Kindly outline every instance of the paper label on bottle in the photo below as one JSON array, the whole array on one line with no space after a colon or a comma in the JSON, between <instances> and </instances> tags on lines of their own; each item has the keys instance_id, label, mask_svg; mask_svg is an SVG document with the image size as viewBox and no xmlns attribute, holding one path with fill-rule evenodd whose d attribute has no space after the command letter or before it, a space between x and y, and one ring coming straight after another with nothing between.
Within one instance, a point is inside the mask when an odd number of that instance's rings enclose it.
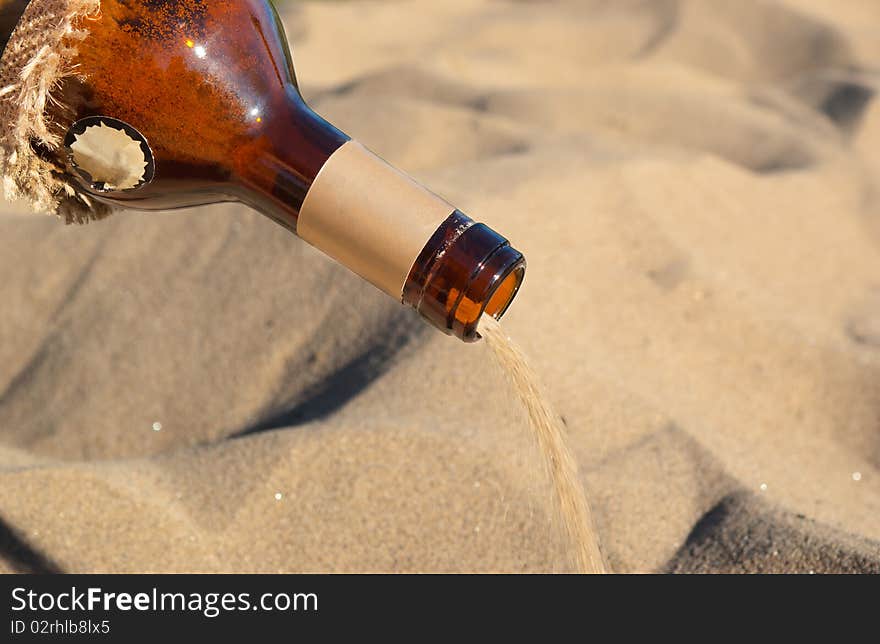
<instances>
[{"instance_id":1,"label":"paper label on bottle","mask_svg":"<svg viewBox=\"0 0 880 644\"><path fill-rule=\"evenodd\" d=\"M416 259L435 231L455 209L451 204L426 189L408 176L396 169L355 141L348 141L335 151L322 167L305 198L297 223L298 235L396 299L401 299L405 282Z\"/></svg>"},{"instance_id":2,"label":"paper label on bottle","mask_svg":"<svg viewBox=\"0 0 880 644\"><path fill-rule=\"evenodd\" d=\"M132 126L120 120L102 116L95 116L79 120L69 129L64 141L71 168L91 189L102 192L133 190L144 185L152 180L155 169L153 154L144 136Z\"/></svg>"}]
</instances>

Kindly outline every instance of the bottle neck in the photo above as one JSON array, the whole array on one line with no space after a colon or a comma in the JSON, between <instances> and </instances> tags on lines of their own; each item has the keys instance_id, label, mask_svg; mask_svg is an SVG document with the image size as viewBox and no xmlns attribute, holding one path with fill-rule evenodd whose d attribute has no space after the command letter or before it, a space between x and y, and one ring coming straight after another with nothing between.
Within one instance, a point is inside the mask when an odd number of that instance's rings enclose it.
<instances>
[{"instance_id":1,"label":"bottle neck","mask_svg":"<svg viewBox=\"0 0 880 644\"><path fill-rule=\"evenodd\" d=\"M287 85L282 99L271 104L259 115L264 131L254 142L237 150L232 161L235 182L243 191L238 197L244 202L295 233L298 219L307 194L322 167L338 148L348 141L349 137L314 112L305 102L295 86Z\"/></svg>"},{"instance_id":2,"label":"bottle neck","mask_svg":"<svg viewBox=\"0 0 880 644\"><path fill-rule=\"evenodd\" d=\"M500 318L518 290L525 271L524 256L509 245L506 239L485 225L476 223L448 203L356 142L312 112L294 87L289 87L286 105L266 110L267 131L251 148L242 149L233 161L238 183L247 192L240 198L399 301L415 308L432 325L465 341L476 341L478 320L485 314Z\"/></svg>"}]
</instances>

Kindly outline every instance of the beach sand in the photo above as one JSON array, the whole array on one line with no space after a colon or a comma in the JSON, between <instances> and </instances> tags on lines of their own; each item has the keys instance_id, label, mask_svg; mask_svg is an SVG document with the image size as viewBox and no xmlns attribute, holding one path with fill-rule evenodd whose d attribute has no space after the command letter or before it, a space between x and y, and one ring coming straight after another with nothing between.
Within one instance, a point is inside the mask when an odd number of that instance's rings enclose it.
<instances>
[{"instance_id":1,"label":"beach sand","mask_svg":"<svg viewBox=\"0 0 880 644\"><path fill-rule=\"evenodd\" d=\"M568 430L609 565L615 572L880 572L880 99L880 4L861 0L693 0L540 2L428 1L287 4L282 10L304 94L317 111L475 217L501 231L529 258L527 280L503 324L532 360ZM125 213L79 228L7 205L0 219L0 571L569 571L572 562L525 419L482 343L467 345L434 331L409 311L262 216L234 204L168 213Z\"/></svg>"}]
</instances>

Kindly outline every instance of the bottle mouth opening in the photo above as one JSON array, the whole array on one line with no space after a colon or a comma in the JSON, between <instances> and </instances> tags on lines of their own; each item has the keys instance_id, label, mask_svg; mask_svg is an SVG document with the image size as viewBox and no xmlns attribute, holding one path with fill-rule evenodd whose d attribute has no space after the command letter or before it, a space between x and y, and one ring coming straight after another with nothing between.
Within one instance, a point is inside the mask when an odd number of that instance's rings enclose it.
<instances>
[{"instance_id":1,"label":"bottle mouth opening","mask_svg":"<svg viewBox=\"0 0 880 644\"><path fill-rule=\"evenodd\" d=\"M501 280L490 297L483 312L498 320L502 317L512 302L518 291L524 278L525 272L525 259L522 264L516 267L505 277Z\"/></svg>"}]
</instances>

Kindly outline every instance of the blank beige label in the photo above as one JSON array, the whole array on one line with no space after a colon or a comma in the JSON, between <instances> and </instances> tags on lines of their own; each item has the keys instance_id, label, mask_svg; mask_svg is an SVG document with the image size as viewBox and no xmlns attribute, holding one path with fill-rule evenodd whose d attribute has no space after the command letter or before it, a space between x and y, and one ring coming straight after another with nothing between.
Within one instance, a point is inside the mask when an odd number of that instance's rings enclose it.
<instances>
[{"instance_id":1,"label":"blank beige label","mask_svg":"<svg viewBox=\"0 0 880 644\"><path fill-rule=\"evenodd\" d=\"M339 148L325 163L306 196L297 223L297 235L400 301L406 279L417 257L431 236L455 208L356 142L350 141Z\"/></svg>"}]
</instances>

